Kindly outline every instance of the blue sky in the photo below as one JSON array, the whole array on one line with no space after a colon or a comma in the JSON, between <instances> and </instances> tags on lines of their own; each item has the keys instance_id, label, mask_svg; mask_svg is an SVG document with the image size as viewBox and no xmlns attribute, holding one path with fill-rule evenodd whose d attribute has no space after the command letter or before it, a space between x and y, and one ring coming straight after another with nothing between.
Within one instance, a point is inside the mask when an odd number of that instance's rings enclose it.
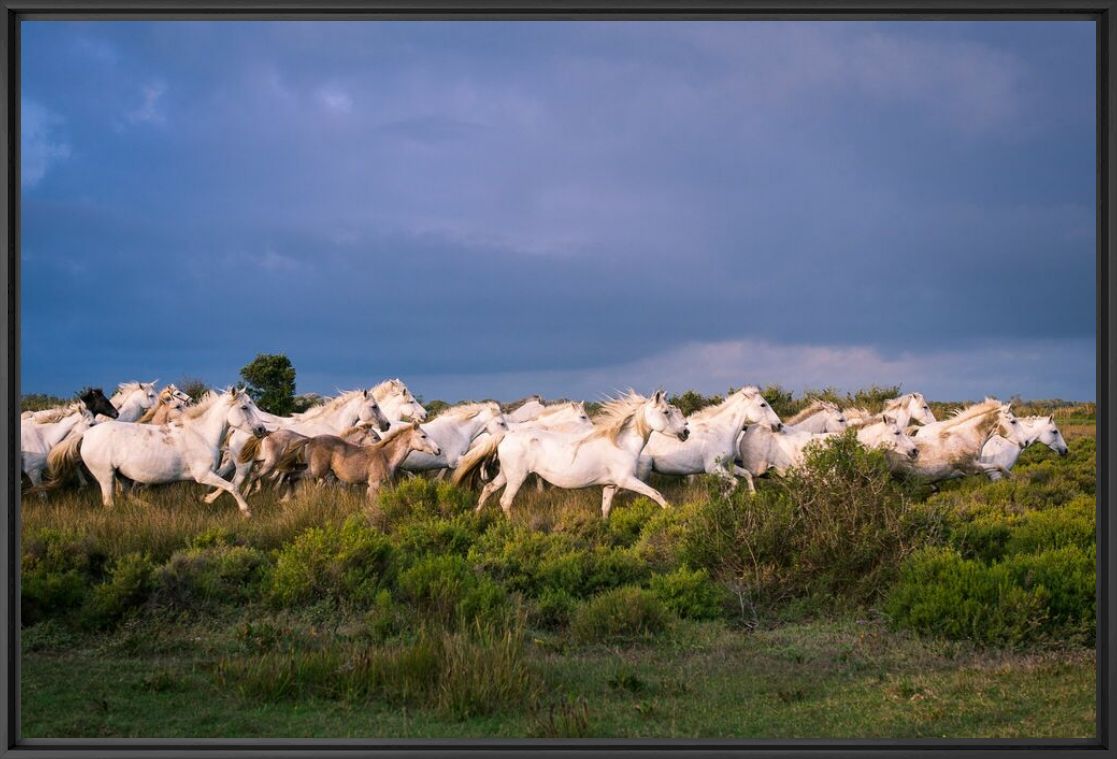
<instances>
[{"instance_id":1,"label":"blue sky","mask_svg":"<svg viewBox=\"0 0 1117 759\"><path fill-rule=\"evenodd\" d=\"M258 352L286 352L298 370L299 391L328 392L400 375L423 397L599 396L618 388L720 391L731 385L779 383L792 388L898 383L937 398L1095 396L1095 37L1090 22L308 22L43 22L22 24L22 390L68 393L82 385L189 375L224 385Z\"/></svg>"}]
</instances>

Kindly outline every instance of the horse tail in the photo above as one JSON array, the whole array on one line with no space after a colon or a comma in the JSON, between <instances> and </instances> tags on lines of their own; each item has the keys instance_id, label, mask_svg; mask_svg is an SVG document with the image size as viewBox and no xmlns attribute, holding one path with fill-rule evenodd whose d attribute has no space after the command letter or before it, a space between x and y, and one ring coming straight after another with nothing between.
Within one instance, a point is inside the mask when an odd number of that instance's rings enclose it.
<instances>
[{"instance_id":1,"label":"horse tail","mask_svg":"<svg viewBox=\"0 0 1117 759\"><path fill-rule=\"evenodd\" d=\"M453 485L460 485L485 463L496 456L498 448L506 433L501 432L489 436L488 440L468 451L460 460L453 473L452 480Z\"/></svg>"},{"instance_id":2,"label":"horse tail","mask_svg":"<svg viewBox=\"0 0 1117 759\"><path fill-rule=\"evenodd\" d=\"M261 438L252 435L245 443L238 454L237 459L239 463L244 464L254 460L259 450Z\"/></svg>"},{"instance_id":3,"label":"horse tail","mask_svg":"<svg viewBox=\"0 0 1117 759\"><path fill-rule=\"evenodd\" d=\"M76 472L80 456L83 434L72 434L53 447L48 454L47 461L47 480L49 484L43 485L51 490Z\"/></svg>"}]
</instances>

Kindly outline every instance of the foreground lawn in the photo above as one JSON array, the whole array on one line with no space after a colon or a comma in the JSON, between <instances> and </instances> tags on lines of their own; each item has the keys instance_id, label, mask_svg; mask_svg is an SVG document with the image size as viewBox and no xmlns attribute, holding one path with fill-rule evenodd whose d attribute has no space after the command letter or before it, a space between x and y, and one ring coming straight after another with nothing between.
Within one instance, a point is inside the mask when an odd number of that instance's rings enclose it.
<instances>
[{"instance_id":1,"label":"foreground lawn","mask_svg":"<svg viewBox=\"0 0 1117 759\"><path fill-rule=\"evenodd\" d=\"M522 708L459 722L424 710L312 698L264 703L217 684L216 663L224 655L244 655L242 623L231 619L224 625L187 625L175 631L135 628L77 642L49 623L25 631L22 701L23 737L575 737L920 738L1091 737L1094 733L1094 653L1085 649L1020 653L992 652L890 632L878 621L852 619L794 624L761 631L729 628L720 622L680 624L655 642L619 647L597 645L567 650L557 639L529 637L528 661L550 687Z\"/></svg>"}]
</instances>

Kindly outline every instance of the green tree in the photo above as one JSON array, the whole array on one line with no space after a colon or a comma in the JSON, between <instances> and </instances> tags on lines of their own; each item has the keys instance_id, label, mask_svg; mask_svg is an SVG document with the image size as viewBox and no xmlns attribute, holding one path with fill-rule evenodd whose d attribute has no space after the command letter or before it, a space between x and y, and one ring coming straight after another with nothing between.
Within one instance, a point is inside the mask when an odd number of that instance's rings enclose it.
<instances>
[{"instance_id":1,"label":"green tree","mask_svg":"<svg viewBox=\"0 0 1117 759\"><path fill-rule=\"evenodd\" d=\"M273 414L286 415L293 412L295 404L294 396L296 371L288 357L283 354L259 354L240 370L240 375L247 384L247 391L261 409Z\"/></svg>"}]
</instances>

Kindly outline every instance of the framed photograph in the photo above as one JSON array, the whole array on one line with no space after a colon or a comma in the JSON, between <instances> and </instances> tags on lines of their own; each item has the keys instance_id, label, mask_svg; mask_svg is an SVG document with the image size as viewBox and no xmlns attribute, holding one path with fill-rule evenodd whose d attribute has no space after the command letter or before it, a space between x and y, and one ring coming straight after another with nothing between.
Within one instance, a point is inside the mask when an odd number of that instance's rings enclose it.
<instances>
[{"instance_id":1,"label":"framed photograph","mask_svg":"<svg viewBox=\"0 0 1117 759\"><path fill-rule=\"evenodd\" d=\"M260 2L213 5L4 0L6 294L4 604L4 756L423 754L471 752L885 755L1040 752L1112 756L1113 627L1111 398L1112 0L1059 3L599 3Z\"/></svg>"}]
</instances>

